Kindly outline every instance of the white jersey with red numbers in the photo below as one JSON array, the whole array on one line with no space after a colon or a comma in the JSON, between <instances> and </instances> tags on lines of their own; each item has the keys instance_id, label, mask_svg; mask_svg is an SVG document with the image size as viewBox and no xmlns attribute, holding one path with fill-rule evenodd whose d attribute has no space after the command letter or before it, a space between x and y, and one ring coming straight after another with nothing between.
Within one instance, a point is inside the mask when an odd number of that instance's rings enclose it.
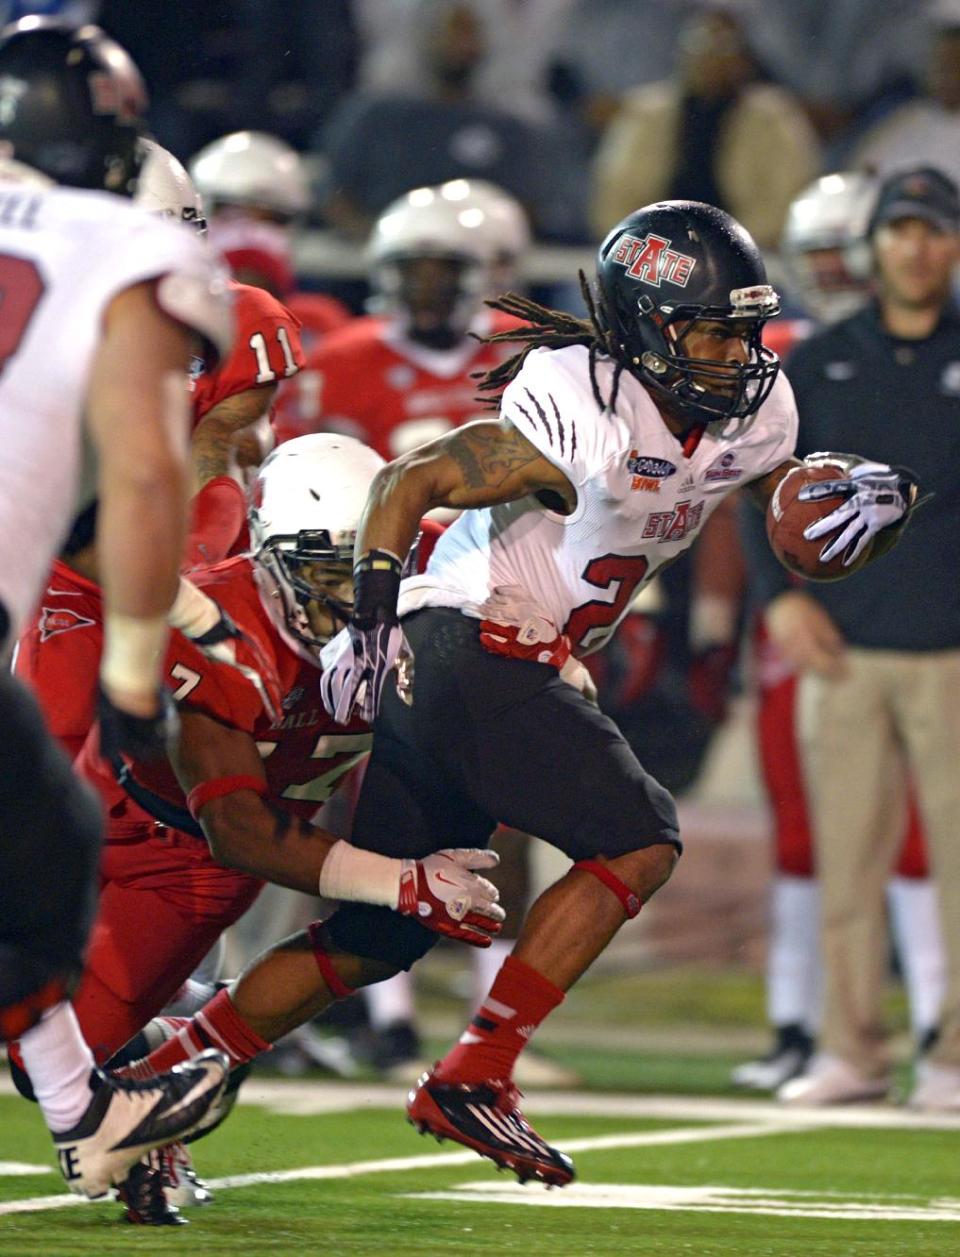
<instances>
[{"instance_id":1,"label":"white jersey with red numbers","mask_svg":"<svg viewBox=\"0 0 960 1257\"><path fill-rule=\"evenodd\" d=\"M282 390L276 406L275 425L278 442L313 431L333 431L358 438L389 460L473 419L490 417L478 395L477 374L485 373L519 350L517 344L486 345L469 336L450 350L431 350L404 337L392 321L365 315L328 334L308 357L304 368L296 380ZM475 335L486 335L518 327L520 321L498 312L485 312L473 324Z\"/></svg>"},{"instance_id":2,"label":"white jersey with red numbers","mask_svg":"<svg viewBox=\"0 0 960 1257\"><path fill-rule=\"evenodd\" d=\"M232 333L223 282L213 257L196 235L110 194L4 182L0 197L0 599L10 616L14 636L37 605L52 561L74 515L92 499L97 474L84 434L83 411L106 308L118 293L140 282L154 279L157 303L225 349Z\"/></svg>"},{"instance_id":3,"label":"white jersey with red numbers","mask_svg":"<svg viewBox=\"0 0 960 1257\"><path fill-rule=\"evenodd\" d=\"M578 498L571 515L558 514L531 496L499 506L465 511L441 537L424 575L407 579L401 588L401 614L426 606L455 606L470 615L520 627L532 619L569 638L574 653L585 654L601 647L625 613L637 588L691 545L709 515L725 495L768 473L793 454L798 421L791 387L782 373L758 413L746 420L710 424L691 457L685 457L679 440L671 434L646 388L628 372L621 373L615 413L598 407L590 385L587 347L576 345L557 350L535 349L503 395L500 413L570 479ZM614 363L602 358L595 367L601 396L610 396Z\"/></svg>"},{"instance_id":4,"label":"white jersey with red numbers","mask_svg":"<svg viewBox=\"0 0 960 1257\"><path fill-rule=\"evenodd\" d=\"M262 385L272 384L294 376L303 365L299 320L277 298L260 288L230 280L229 289L232 295L236 330L232 352L210 371L200 370L192 379L193 424L194 428L206 414L223 400Z\"/></svg>"},{"instance_id":5,"label":"white jersey with red numbers","mask_svg":"<svg viewBox=\"0 0 960 1257\"><path fill-rule=\"evenodd\" d=\"M334 723L319 700L320 667L303 658L287 644L264 609L256 585L252 560L241 556L191 574L191 580L219 603L246 636L245 657L263 679L266 689L276 700L280 709L272 715L263 702L262 691L235 668L212 662L193 644L176 632L170 635L164 674L175 699L255 738L263 762L272 803L308 819L333 792L342 776L368 752L373 738L368 726L357 719L345 726ZM111 768L98 758L92 737L77 759L78 769L98 788L112 819L141 815L116 784ZM185 808L184 796L167 762L155 765L133 765L133 778L172 805Z\"/></svg>"}]
</instances>

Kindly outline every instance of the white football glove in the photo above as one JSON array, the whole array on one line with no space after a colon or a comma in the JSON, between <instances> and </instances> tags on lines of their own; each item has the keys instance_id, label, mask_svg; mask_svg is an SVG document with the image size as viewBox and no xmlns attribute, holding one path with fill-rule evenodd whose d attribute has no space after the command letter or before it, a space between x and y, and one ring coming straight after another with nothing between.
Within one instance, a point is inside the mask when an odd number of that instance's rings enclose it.
<instances>
[{"instance_id":1,"label":"white football glove","mask_svg":"<svg viewBox=\"0 0 960 1257\"><path fill-rule=\"evenodd\" d=\"M320 684L321 702L337 723L346 724L355 716L369 723L375 719L389 672L400 664L404 667L404 677L411 676L413 653L398 623L381 622L370 628L362 629L351 623L322 648L320 658L324 670Z\"/></svg>"},{"instance_id":2,"label":"white football glove","mask_svg":"<svg viewBox=\"0 0 960 1257\"><path fill-rule=\"evenodd\" d=\"M879 532L902 521L914 503L917 487L912 475L904 469L877 462L865 462L856 466L843 478L812 483L805 486L798 495L800 501L815 501L843 494L846 500L832 512L807 527L803 534L805 539L814 540L838 530L836 536L820 553L820 561L825 563L846 550L843 566L850 567L861 554L868 543Z\"/></svg>"},{"instance_id":3,"label":"white football glove","mask_svg":"<svg viewBox=\"0 0 960 1257\"><path fill-rule=\"evenodd\" d=\"M499 892L493 884L472 870L495 868L500 859L494 851L480 849L446 849L420 860L406 859L402 861L398 910L400 914L414 917L429 930L483 948L489 947L494 937L502 927L506 915L499 903Z\"/></svg>"}]
</instances>

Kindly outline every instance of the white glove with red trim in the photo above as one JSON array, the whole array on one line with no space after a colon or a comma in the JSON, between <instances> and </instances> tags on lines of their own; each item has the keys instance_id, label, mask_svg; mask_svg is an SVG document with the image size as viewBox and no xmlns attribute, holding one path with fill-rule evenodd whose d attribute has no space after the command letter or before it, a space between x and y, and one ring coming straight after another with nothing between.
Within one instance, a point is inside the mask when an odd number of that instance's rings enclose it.
<instances>
[{"instance_id":1,"label":"white glove with red trim","mask_svg":"<svg viewBox=\"0 0 960 1257\"><path fill-rule=\"evenodd\" d=\"M477 875L473 870L494 868L500 860L494 851L475 849L445 849L420 860L403 859L397 910L401 915L414 917L427 929L481 948L489 947L494 937L501 929L505 916L496 887L486 879Z\"/></svg>"}]
</instances>

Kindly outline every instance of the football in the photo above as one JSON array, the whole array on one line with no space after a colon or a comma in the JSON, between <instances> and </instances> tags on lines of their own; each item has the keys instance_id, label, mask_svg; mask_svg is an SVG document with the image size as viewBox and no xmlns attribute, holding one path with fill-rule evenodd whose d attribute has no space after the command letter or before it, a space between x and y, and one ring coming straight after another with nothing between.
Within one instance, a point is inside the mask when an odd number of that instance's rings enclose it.
<instances>
[{"instance_id":1,"label":"football","mask_svg":"<svg viewBox=\"0 0 960 1257\"><path fill-rule=\"evenodd\" d=\"M844 478L848 472L840 465L827 463L794 468L781 480L768 505L766 519L766 529L770 545L780 562L793 573L807 580L830 581L841 579L860 569L870 559L873 546L872 539L850 567L843 566L844 552L840 553L825 564L818 557L836 534L832 534L812 540L806 540L803 535L804 529L839 507L844 499L838 495L811 502L800 501L798 495L806 484Z\"/></svg>"}]
</instances>

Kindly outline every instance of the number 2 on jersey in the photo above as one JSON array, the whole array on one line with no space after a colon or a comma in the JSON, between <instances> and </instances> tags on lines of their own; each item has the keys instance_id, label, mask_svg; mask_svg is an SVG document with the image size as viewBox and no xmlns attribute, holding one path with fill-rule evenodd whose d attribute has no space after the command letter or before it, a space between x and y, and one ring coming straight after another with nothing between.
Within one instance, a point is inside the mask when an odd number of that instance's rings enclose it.
<instances>
[{"instance_id":1,"label":"number 2 on jersey","mask_svg":"<svg viewBox=\"0 0 960 1257\"><path fill-rule=\"evenodd\" d=\"M45 290L45 285L35 264L32 260L10 255L0 255L0 374L4 370L8 361L17 350Z\"/></svg>"},{"instance_id":2,"label":"number 2 on jersey","mask_svg":"<svg viewBox=\"0 0 960 1257\"><path fill-rule=\"evenodd\" d=\"M648 572L648 559L639 555L629 556L610 554L589 561L582 574L582 580L604 591L616 584L612 601L591 600L580 605L571 612L564 630L570 639L575 651L595 645L605 634L595 631L607 629L617 621L628 604L635 590Z\"/></svg>"}]
</instances>

